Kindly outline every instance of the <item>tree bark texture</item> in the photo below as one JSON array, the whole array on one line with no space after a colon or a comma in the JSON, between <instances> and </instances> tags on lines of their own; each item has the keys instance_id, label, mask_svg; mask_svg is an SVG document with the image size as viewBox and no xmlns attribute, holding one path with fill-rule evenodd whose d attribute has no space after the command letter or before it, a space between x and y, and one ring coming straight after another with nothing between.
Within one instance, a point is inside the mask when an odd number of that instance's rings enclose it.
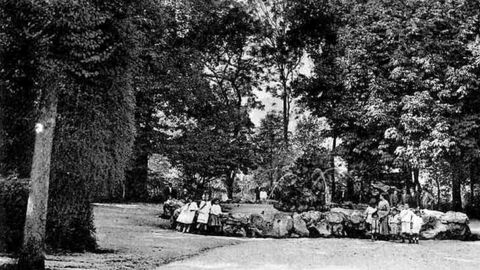
<instances>
[{"instance_id":1,"label":"tree bark texture","mask_svg":"<svg viewBox=\"0 0 480 270\"><path fill-rule=\"evenodd\" d=\"M233 199L234 179L235 181L235 170L231 170L227 175L225 185L226 183L227 192L227 196L228 194L229 199Z\"/></svg>"},{"instance_id":2,"label":"tree bark texture","mask_svg":"<svg viewBox=\"0 0 480 270\"><path fill-rule=\"evenodd\" d=\"M462 167L458 164L454 164L452 179L452 207L454 211L461 211L462 209L461 186L462 176L462 171L461 173Z\"/></svg>"},{"instance_id":3,"label":"tree bark texture","mask_svg":"<svg viewBox=\"0 0 480 270\"><path fill-rule=\"evenodd\" d=\"M46 95L44 104L40 109L40 115L37 123L35 127L35 140L34 153L31 172L31 183L27 207L24 231L24 239L23 248L18 261L18 269L25 270L37 270L45 268L45 256L44 252L48 196L51 157L57 110L57 99L55 91L49 91Z\"/></svg>"},{"instance_id":4,"label":"tree bark texture","mask_svg":"<svg viewBox=\"0 0 480 270\"><path fill-rule=\"evenodd\" d=\"M4 89L0 89L0 176L4 175L6 173L5 170L5 163L4 163L6 155L6 133L4 125L4 119L3 119L5 114L4 109L5 96L5 92Z\"/></svg>"},{"instance_id":5,"label":"tree bark texture","mask_svg":"<svg viewBox=\"0 0 480 270\"><path fill-rule=\"evenodd\" d=\"M284 125L283 132L285 145L288 146L289 142L288 130L289 122L290 111L289 96L290 96L288 92L287 79L284 75L282 75L282 79L283 95L282 94L283 102L283 127Z\"/></svg>"},{"instance_id":6,"label":"tree bark texture","mask_svg":"<svg viewBox=\"0 0 480 270\"><path fill-rule=\"evenodd\" d=\"M137 201L142 202L148 200L148 190L147 186L148 174L148 154L145 152L139 152L134 156L133 164L132 168L126 172L126 199L130 201Z\"/></svg>"},{"instance_id":7,"label":"tree bark texture","mask_svg":"<svg viewBox=\"0 0 480 270\"><path fill-rule=\"evenodd\" d=\"M330 165L330 167L333 169L331 174L332 184L332 198L335 198L336 193L335 172L335 157L336 145L336 141L337 139L335 133L333 136L332 147Z\"/></svg>"}]
</instances>

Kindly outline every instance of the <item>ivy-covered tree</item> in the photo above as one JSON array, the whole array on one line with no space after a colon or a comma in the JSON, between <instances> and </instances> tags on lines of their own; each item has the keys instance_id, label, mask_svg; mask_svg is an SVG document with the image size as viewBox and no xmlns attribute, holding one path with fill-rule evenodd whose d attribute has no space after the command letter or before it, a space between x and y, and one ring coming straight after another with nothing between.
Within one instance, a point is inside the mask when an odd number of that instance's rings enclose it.
<instances>
[{"instance_id":1,"label":"ivy-covered tree","mask_svg":"<svg viewBox=\"0 0 480 270\"><path fill-rule=\"evenodd\" d=\"M106 3L86 0L73 2L55 1L2 1L2 44L7 45L2 50L2 77L6 79L3 85L9 94L30 93L34 102L10 103L11 116L31 124L27 129L9 129L7 122L7 143L17 136L33 136L37 113L26 119L12 113L18 111L35 111L49 89L55 89L58 101L50 177L50 194L48 206L47 241L49 247L76 250L95 249L95 243L91 203L93 198L118 196L122 192L120 186L123 181L126 164L129 159L134 131L133 122L134 99L131 78L135 64L137 43L133 18L134 5L121 1ZM12 148L19 155L31 155L32 146L28 146L29 140L25 140L26 147ZM14 61L9 57L24 54L29 60ZM36 47L35 40L43 40L41 48ZM10 151L6 152L5 160L9 160ZM19 166L30 160L18 162ZM22 171L14 167L11 171ZM50 71L46 76L44 70Z\"/></svg>"}]
</instances>

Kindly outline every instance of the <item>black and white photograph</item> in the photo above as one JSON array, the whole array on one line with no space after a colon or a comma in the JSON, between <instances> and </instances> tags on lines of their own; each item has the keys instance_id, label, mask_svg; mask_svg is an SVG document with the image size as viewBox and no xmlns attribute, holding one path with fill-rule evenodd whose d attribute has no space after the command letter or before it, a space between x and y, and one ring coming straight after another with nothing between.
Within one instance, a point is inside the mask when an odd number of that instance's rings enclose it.
<instances>
[{"instance_id":1,"label":"black and white photograph","mask_svg":"<svg viewBox=\"0 0 480 270\"><path fill-rule=\"evenodd\" d=\"M480 0L0 0L0 270L451 270L480 270Z\"/></svg>"}]
</instances>

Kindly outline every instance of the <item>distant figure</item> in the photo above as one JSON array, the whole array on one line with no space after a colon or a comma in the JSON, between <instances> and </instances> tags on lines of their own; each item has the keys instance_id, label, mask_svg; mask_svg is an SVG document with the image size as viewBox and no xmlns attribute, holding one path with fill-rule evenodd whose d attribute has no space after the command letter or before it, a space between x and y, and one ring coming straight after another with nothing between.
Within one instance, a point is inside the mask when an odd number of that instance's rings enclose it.
<instances>
[{"instance_id":1,"label":"distant figure","mask_svg":"<svg viewBox=\"0 0 480 270\"><path fill-rule=\"evenodd\" d=\"M410 207L415 209L419 207L420 197L418 193L419 192L416 192L414 187L411 187L410 190L410 198L409 205Z\"/></svg>"},{"instance_id":2,"label":"distant figure","mask_svg":"<svg viewBox=\"0 0 480 270\"><path fill-rule=\"evenodd\" d=\"M390 194L389 198L389 202L391 207L397 207L400 201L399 195L397 189L395 188L393 188L393 190Z\"/></svg>"},{"instance_id":3,"label":"distant figure","mask_svg":"<svg viewBox=\"0 0 480 270\"><path fill-rule=\"evenodd\" d=\"M186 203L189 197L190 197L188 193L188 190L185 188L183 188L183 189L179 195L178 194L178 199L184 200Z\"/></svg>"},{"instance_id":4,"label":"distant figure","mask_svg":"<svg viewBox=\"0 0 480 270\"><path fill-rule=\"evenodd\" d=\"M259 195L260 199L261 202L264 203L265 203L268 197L267 193L264 188L262 188Z\"/></svg>"},{"instance_id":5,"label":"distant figure","mask_svg":"<svg viewBox=\"0 0 480 270\"><path fill-rule=\"evenodd\" d=\"M433 209L433 205L435 200L433 196L425 186L422 191L421 198L421 207L425 209Z\"/></svg>"},{"instance_id":6,"label":"distant figure","mask_svg":"<svg viewBox=\"0 0 480 270\"><path fill-rule=\"evenodd\" d=\"M166 202L170 200L178 198L177 197L177 193L175 189L173 187L172 183L168 183L164 190L164 197L163 212L163 216L165 217L169 217L173 216L173 213L175 209L168 205Z\"/></svg>"},{"instance_id":7,"label":"distant figure","mask_svg":"<svg viewBox=\"0 0 480 270\"><path fill-rule=\"evenodd\" d=\"M405 204L409 204L411 199L411 196L408 192L408 191L406 187L402 190L402 194L400 200L400 205L404 206Z\"/></svg>"},{"instance_id":8,"label":"distant figure","mask_svg":"<svg viewBox=\"0 0 480 270\"><path fill-rule=\"evenodd\" d=\"M256 202L259 202L260 200L260 188L258 185L255 189L255 198Z\"/></svg>"},{"instance_id":9,"label":"distant figure","mask_svg":"<svg viewBox=\"0 0 480 270\"><path fill-rule=\"evenodd\" d=\"M220 219L220 215L223 213L219 204L220 203L219 199L213 199L209 217L208 226L212 228L215 233L217 233L221 232L222 228L222 224Z\"/></svg>"},{"instance_id":10,"label":"distant figure","mask_svg":"<svg viewBox=\"0 0 480 270\"><path fill-rule=\"evenodd\" d=\"M172 199L176 199L177 197L177 193L175 189L174 190L173 185L172 183L168 183L167 187L164 190L164 195L165 201L168 200Z\"/></svg>"}]
</instances>

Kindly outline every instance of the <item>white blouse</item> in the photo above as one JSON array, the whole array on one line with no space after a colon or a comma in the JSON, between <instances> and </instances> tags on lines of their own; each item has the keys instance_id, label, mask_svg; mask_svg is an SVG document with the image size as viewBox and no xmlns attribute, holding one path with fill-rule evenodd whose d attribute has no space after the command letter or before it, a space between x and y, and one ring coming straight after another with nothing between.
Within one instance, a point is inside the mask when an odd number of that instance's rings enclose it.
<instances>
[{"instance_id":1,"label":"white blouse","mask_svg":"<svg viewBox=\"0 0 480 270\"><path fill-rule=\"evenodd\" d=\"M216 204L212 205L211 208L210 213L214 215L218 215L222 214L221 208L220 205Z\"/></svg>"}]
</instances>

